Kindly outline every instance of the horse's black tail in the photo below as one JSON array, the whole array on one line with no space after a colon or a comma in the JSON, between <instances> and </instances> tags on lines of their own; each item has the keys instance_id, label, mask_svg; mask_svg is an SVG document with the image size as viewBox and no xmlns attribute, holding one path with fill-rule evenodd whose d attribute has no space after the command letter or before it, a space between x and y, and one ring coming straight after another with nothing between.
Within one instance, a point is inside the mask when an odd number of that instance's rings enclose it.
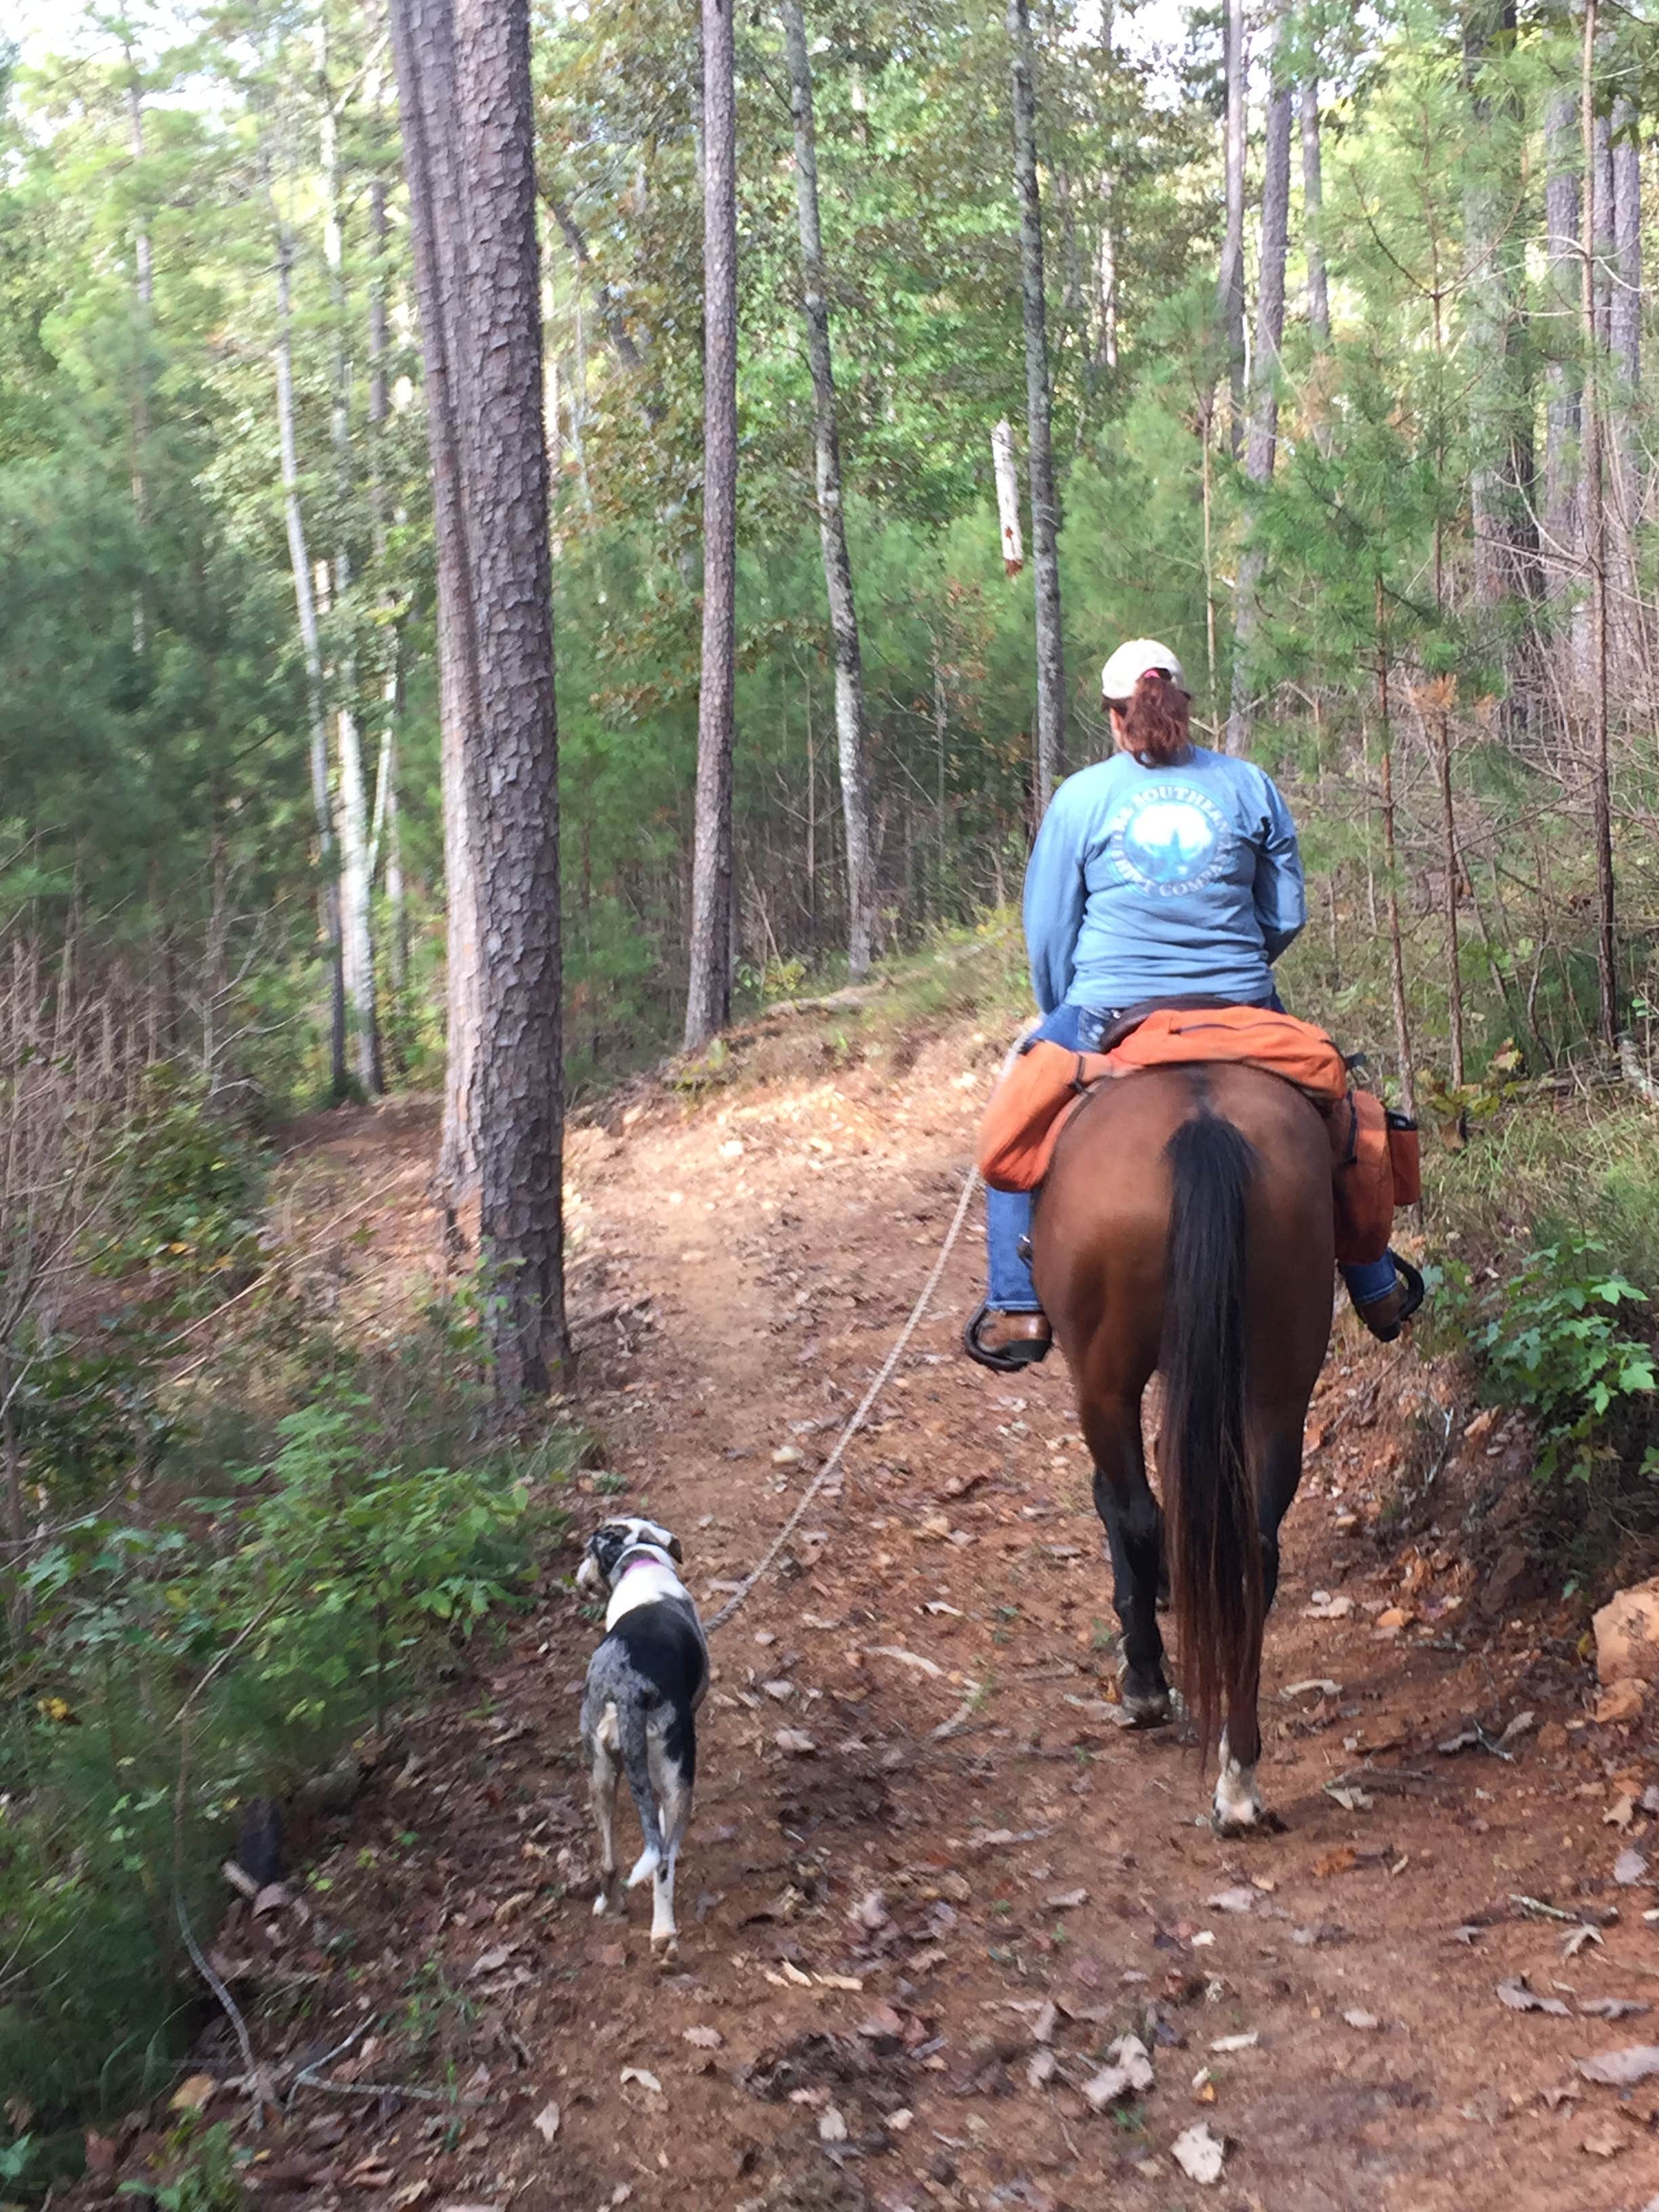
<instances>
[{"instance_id":1,"label":"horse's black tail","mask_svg":"<svg viewBox=\"0 0 1659 2212\"><path fill-rule=\"evenodd\" d=\"M1224 1694L1257 1656L1264 1621L1262 1566L1246 1430L1246 1195L1256 1161L1251 1145L1231 1123L1206 1109L1182 1124L1166 1145L1173 1188L1160 1363L1165 1391L1160 1459L1167 1522L1171 1591L1184 1692L1206 1753L1216 1741Z\"/></svg>"}]
</instances>

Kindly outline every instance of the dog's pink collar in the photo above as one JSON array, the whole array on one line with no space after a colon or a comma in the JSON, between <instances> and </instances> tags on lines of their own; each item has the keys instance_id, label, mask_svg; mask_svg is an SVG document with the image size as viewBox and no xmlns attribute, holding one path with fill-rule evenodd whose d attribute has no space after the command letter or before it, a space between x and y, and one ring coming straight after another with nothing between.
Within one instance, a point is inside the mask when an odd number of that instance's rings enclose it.
<instances>
[{"instance_id":1,"label":"dog's pink collar","mask_svg":"<svg viewBox=\"0 0 1659 2212\"><path fill-rule=\"evenodd\" d=\"M667 1568L671 1574L674 1571L672 1558L663 1547L650 1544L641 1544L631 1549L612 1589L618 1589L637 1565L644 1564L659 1564Z\"/></svg>"}]
</instances>

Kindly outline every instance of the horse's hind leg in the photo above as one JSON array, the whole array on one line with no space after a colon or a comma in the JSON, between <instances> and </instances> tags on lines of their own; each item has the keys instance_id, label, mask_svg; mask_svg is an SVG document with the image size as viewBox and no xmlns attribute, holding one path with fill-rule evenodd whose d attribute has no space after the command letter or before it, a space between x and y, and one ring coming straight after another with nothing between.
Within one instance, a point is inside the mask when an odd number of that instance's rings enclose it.
<instances>
[{"instance_id":1,"label":"horse's hind leg","mask_svg":"<svg viewBox=\"0 0 1659 2212\"><path fill-rule=\"evenodd\" d=\"M1082 1409L1083 1426L1094 1461L1093 1500L1104 1527L1115 1579L1114 1602L1121 1622L1121 1691L1124 1709L1139 1726L1156 1726L1171 1717L1170 1696L1163 1666L1163 1644L1156 1613L1161 1574L1162 1517L1146 1473L1139 1399L1098 1401Z\"/></svg>"},{"instance_id":2,"label":"horse's hind leg","mask_svg":"<svg viewBox=\"0 0 1659 2212\"><path fill-rule=\"evenodd\" d=\"M1259 1641L1242 1675L1229 1685L1226 1725L1222 1739L1214 1802L1215 1824L1224 1833L1239 1833L1267 1824L1257 1777L1261 1746L1259 1712L1261 1648ZM1273 1600L1279 1572L1279 1527L1294 1497L1301 1475L1305 1407L1297 1407L1267 1430L1261 1446L1258 1495L1258 1519L1262 1553L1264 1618Z\"/></svg>"}]
</instances>

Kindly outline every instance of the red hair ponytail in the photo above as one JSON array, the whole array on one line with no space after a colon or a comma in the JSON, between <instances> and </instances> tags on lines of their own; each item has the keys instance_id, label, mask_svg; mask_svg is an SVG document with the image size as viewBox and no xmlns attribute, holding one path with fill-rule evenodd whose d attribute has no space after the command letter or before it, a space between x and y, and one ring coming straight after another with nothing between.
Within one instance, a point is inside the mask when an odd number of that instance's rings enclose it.
<instances>
[{"instance_id":1,"label":"red hair ponytail","mask_svg":"<svg viewBox=\"0 0 1659 2212\"><path fill-rule=\"evenodd\" d=\"M1150 766L1165 767L1178 760L1189 745L1189 701L1187 694L1161 669L1149 669L1141 675L1129 700L1118 707L1122 720L1121 747Z\"/></svg>"}]
</instances>

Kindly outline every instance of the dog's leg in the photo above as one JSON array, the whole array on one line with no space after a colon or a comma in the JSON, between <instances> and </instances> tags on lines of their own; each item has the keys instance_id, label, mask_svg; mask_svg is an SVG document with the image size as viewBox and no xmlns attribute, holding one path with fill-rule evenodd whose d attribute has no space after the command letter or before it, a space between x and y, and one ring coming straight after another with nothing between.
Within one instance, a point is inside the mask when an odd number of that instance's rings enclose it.
<instances>
[{"instance_id":1,"label":"dog's leg","mask_svg":"<svg viewBox=\"0 0 1659 2212\"><path fill-rule=\"evenodd\" d=\"M678 1959L678 1952L674 1895L678 1858L691 1813L692 1789L690 1780L671 1759L664 1759L659 1769L660 1817L664 1839L663 1853L653 1871L653 1921L650 1938L653 1950L661 1962L669 1963Z\"/></svg>"},{"instance_id":2,"label":"dog's leg","mask_svg":"<svg viewBox=\"0 0 1659 2212\"><path fill-rule=\"evenodd\" d=\"M599 1888L592 1909L596 1917L622 1907L616 1849L616 1806L622 1771L621 1761L601 1731L591 1746L590 1798L599 1838L600 1850Z\"/></svg>"}]
</instances>

